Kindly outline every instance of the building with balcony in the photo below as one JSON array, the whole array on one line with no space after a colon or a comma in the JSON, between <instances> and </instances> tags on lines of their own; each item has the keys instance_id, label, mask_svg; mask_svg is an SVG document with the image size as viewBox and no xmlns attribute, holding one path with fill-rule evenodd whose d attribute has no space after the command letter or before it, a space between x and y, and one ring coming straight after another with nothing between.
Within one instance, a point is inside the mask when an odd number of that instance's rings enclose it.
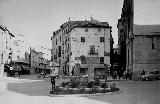
<instances>
[{"instance_id":1,"label":"building with balcony","mask_svg":"<svg viewBox=\"0 0 160 104\"><path fill-rule=\"evenodd\" d=\"M60 74L72 75L73 73L72 74L73 70L75 75L82 75L90 73L95 74L100 73L104 73L105 71L105 67L106 65L110 66L111 62L110 55L111 55L111 51L113 48L113 40L111 32L111 26L109 26L108 22L100 22L96 20L91 19L91 21L86 21L88 20L82 21L69 21L61 25L59 30L53 32L53 36L51 37L52 43L52 49L51 53L52 57L52 60L59 63L60 67Z\"/></svg>"}]
</instances>

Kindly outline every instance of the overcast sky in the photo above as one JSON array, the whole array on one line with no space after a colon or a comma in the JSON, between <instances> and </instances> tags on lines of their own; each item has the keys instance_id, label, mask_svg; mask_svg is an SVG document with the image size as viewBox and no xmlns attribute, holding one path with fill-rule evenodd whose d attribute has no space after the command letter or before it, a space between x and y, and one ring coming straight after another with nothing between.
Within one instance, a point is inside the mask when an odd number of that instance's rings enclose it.
<instances>
[{"instance_id":1,"label":"overcast sky","mask_svg":"<svg viewBox=\"0 0 160 104\"><path fill-rule=\"evenodd\" d=\"M115 44L115 45L118 44L117 38L118 34L117 29L117 22L120 17L123 0L0 0L0 17L2 17L4 22L7 26L10 31L15 34L22 34L30 38L35 45L39 45L46 46L50 48L51 48L51 41L50 39L52 35L52 32L58 29L61 24L67 21L68 21L69 16L73 21L78 20L90 20L90 18L91 14L93 18L104 22L109 22L109 24L113 27L112 30L112 34L114 38ZM135 3L135 14L136 18L135 23L140 24L145 24L146 22L151 23L156 23L158 24L160 16L159 14L160 8L160 0L136 0Z\"/></svg>"}]
</instances>

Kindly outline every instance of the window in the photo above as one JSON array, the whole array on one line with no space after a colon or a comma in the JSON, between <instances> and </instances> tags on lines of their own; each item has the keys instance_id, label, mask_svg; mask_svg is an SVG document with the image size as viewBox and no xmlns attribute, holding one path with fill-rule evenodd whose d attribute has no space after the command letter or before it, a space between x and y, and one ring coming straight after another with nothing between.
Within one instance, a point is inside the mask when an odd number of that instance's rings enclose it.
<instances>
[{"instance_id":1,"label":"window","mask_svg":"<svg viewBox=\"0 0 160 104\"><path fill-rule=\"evenodd\" d=\"M153 40L153 37L152 39L152 49L154 49L155 48Z\"/></svg>"},{"instance_id":2,"label":"window","mask_svg":"<svg viewBox=\"0 0 160 104\"><path fill-rule=\"evenodd\" d=\"M101 28L99 28L98 27L97 32L101 32Z\"/></svg>"},{"instance_id":3,"label":"window","mask_svg":"<svg viewBox=\"0 0 160 104\"><path fill-rule=\"evenodd\" d=\"M56 46L57 44L57 38L56 40Z\"/></svg>"},{"instance_id":4,"label":"window","mask_svg":"<svg viewBox=\"0 0 160 104\"><path fill-rule=\"evenodd\" d=\"M100 37L100 42L104 42L104 37Z\"/></svg>"},{"instance_id":5,"label":"window","mask_svg":"<svg viewBox=\"0 0 160 104\"><path fill-rule=\"evenodd\" d=\"M129 55L129 48L128 50L128 66L130 62Z\"/></svg>"},{"instance_id":6,"label":"window","mask_svg":"<svg viewBox=\"0 0 160 104\"><path fill-rule=\"evenodd\" d=\"M58 57L61 57L61 46L58 46Z\"/></svg>"},{"instance_id":7,"label":"window","mask_svg":"<svg viewBox=\"0 0 160 104\"><path fill-rule=\"evenodd\" d=\"M81 42L85 42L85 37L81 37Z\"/></svg>"},{"instance_id":8,"label":"window","mask_svg":"<svg viewBox=\"0 0 160 104\"><path fill-rule=\"evenodd\" d=\"M88 29L85 29L85 32L88 32Z\"/></svg>"},{"instance_id":9,"label":"window","mask_svg":"<svg viewBox=\"0 0 160 104\"><path fill-rule=\"evenodd\" d=\"M156 48L154 47L154 43L152 43L152 49Z\"/></svg>"},{"instance_id":10,"label":"window","mask_svg":"<svg viewBox=\"0 0 160 104\"><path fill-rule=\"evenodd\" d=\"M61 41L61 34L60 36L60 43Z\"/></svg>"},{"instance_id":11,"label":"window","mask_svg":"<svg viewBox=\"0 0 160 104\"><path fill-rule=\"evenodd\" d=\"M100 57L100 64L104 64L104 57Z\"/></svg>"},{"instance_id":12,"label":"window","mask_svg":"<svg viewBox=\"0 0 160 104\"><path fill-rule=\"evenodd\" d=\"M95 45L91 45L90 48L90 54L94 54L95 52Z\"/></svg>"}]
</instances>

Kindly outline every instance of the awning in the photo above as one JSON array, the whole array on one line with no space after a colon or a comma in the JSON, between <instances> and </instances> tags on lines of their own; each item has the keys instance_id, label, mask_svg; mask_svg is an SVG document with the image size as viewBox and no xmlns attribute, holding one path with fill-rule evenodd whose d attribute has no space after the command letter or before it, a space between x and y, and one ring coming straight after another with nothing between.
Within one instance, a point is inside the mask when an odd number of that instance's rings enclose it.
<instances>
[{"instance_id":1,"label":"awning","mask_svg":"<svg viewBox=\"0 0 160 104\"><path fill-rule=\"evenodd\" d=\"M16 63L22 63L29 64L29 61L25 59L18 59L13 61Z\"/></svg>"}]
</instances>

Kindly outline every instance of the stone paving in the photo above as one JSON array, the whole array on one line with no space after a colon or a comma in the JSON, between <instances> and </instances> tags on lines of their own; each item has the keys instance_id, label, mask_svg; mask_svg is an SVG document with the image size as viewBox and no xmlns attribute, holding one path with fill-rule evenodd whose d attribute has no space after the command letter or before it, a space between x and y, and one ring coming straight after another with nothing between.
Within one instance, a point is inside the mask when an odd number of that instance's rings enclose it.
<instances>
[{"instance_id":1,"label":"stone paving","mask_svg":"<svg viewBox=\"0 0 160 104\"><path fill-rule=\"evenodd\" d=\"M143 81L145 82L139 81L114 81L116 82L118 87L122 88L122 92L118 93L113 93L108 95L92 96L78 97L80 96L67 96L63 97L55 96L50 96L49 92L51 88L50 83L50 79L48 78L36 78L38 77L34 75L31 75L27 76L21 76L21 78L0 78L0 104L50 104L74 104L72 103L81 104L157 104L160 102L159 98L160 94L160 81ZM65 80L67 79L62 79Z\"/></svg>"}]
</instances>

